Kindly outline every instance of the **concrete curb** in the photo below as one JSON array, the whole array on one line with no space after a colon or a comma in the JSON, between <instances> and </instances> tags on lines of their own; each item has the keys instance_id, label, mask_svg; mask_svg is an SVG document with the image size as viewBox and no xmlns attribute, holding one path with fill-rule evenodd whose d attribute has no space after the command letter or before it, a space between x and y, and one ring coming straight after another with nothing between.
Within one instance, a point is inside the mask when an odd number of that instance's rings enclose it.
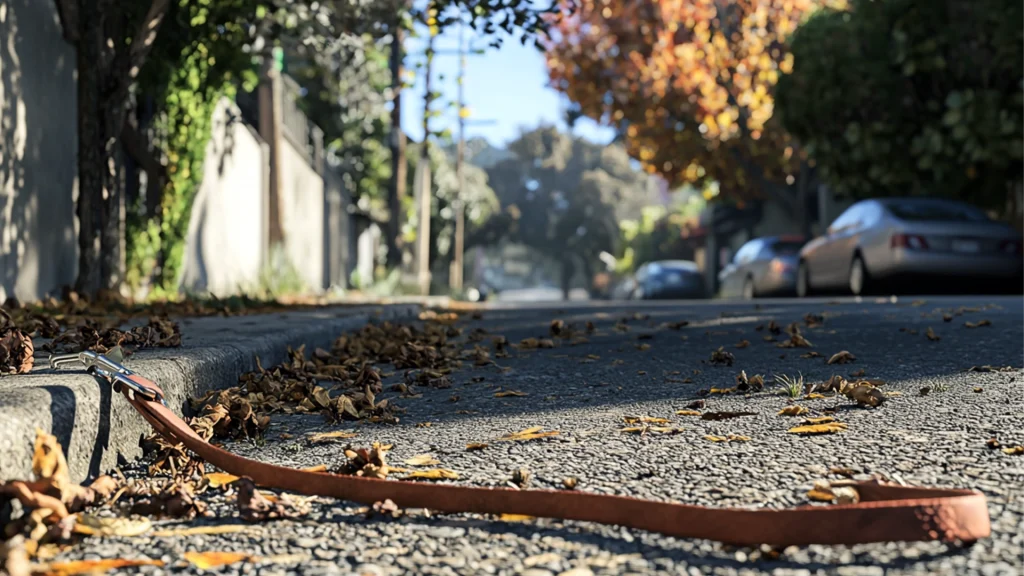
<instances>
[{"instance_id":1,"label":"concrete curb","mask_svg":"<svg viewBox=\"0 0 1024 576\"><path fill-rule=\"evenodd\" d=\"M0 379L0 481L31 478L31 461L36 427L56 436L64 447L73 480L79 482L110 470L120 462L141 456L140 439L152 433L151 426L126 402L114 396L112 389L80 371L68 370L52 371L37 357L38 367L28 374ZM421 311L421 304L409 303L380 306L335 307L278 314L229 317L189 318L182 320L183 346L177 349L143 350L131 356L125 363L129 368L157 382L165 392L168 405L181 415L188 398L213 389L234 386L240 374L255 369L256 355L265 367L285 360L287 346L327 347L344 332L358 329L368 322L409 318Z\"/></svg>"}]
</instances>

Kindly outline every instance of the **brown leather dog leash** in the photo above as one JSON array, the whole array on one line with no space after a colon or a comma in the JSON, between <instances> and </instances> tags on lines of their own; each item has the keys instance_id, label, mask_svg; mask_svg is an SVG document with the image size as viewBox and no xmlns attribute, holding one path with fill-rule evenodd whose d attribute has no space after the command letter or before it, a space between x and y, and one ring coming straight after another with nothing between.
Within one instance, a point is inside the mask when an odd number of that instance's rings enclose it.
<instances>
[{"instance_id":1,"label":"brown leather dog leash","mask_svg":"<svg viewBox=\"0 0 1024 576\"><path fill-rule=\"evenodd\" d=\"M875 542L940 540L969 542L990 536L990 520L984 494L968 490L922 488L867 482L853 484L860 497L859 503L779 509L715 508L574 491L522 490L374 479L286 468L241 457L207 443L163 403L163 393L156 384L101 356L93 354L84 359L92 372L109 380L153 427L168 440L179 442L211 464L233 475L249 477L259 486L303 494L337 498L369 505L389 498L400 508L421 508L450 513L504 513L609 524L657 532L676 537L713 540L736 545L763 545L854 544Z\"/></svg>"}]
</instances>

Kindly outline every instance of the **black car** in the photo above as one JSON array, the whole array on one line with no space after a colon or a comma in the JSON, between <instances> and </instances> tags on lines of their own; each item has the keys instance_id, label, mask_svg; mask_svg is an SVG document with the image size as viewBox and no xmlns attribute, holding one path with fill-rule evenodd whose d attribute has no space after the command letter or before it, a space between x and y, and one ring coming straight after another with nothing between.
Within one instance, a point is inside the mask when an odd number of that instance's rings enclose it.
<instances>
[{"instance_id":1,"label":"black car","mask_svg":"<svg viewBox=\"0 0 1024 576\"><path fill-rule=\"evenodd\" d=\"M670 299L700 299L706 297L704 277L697 265L693 261L675 260L667 260L646 263L639 268L634 275L634 284L628 298L639 300Z\"/></svg>"}]
</instances>

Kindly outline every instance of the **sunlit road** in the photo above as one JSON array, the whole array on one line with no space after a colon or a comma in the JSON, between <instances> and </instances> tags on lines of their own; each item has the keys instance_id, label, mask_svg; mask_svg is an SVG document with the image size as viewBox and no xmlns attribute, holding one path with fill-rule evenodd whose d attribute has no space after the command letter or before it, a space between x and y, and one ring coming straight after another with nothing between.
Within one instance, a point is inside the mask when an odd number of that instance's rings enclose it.
<instances>
[{"instance_id":1,"label":"sunlit road","mask_svg":"<svg viewBox=\"0 0 1024 576\"><path fill-rule=\"evenodd\" d=\"M1007 446L1024 443L1024 386L1022 382L1024 311L1021 298L953 297L886 301L841 299L626 304L597 302L522 305L501 303L459 323L465 336L477 328L515 343L525 338L548 338L551 321L560 318L586 340L554 339L554 349L515 349L496 366L466 367L451 374L451 388L416 388L423 397L400 399L391 390L381 394L407 409L397 426L326 425L319 416L276 417L264 445L234 443L230 448L256 458L294 466L342 463L344 444L309 446L301 440L309 431L355 430L354 445L395 444L388 461L400 463L414 455L431 454L464 485L503 486L518 467L530 470L533 488L561 488L565 477L578 478L578 489L715 506L789 507L808 503L806 493L816 479L838 479L829 468L849 469L855 478L882 477L915 485L975 488L987 495L994 535L964 549L933 543L792 547L778 554L613 527L542 519L511 523L474 515L441 515L412 511L397 519L366 519L356 506L321 498L308 518L259 524L252 532L214 536L151 538L144 543L152 557L177 557L185 550L229 550L264 556L290 554L304 561L264 568L266 573L343 574L526 574L530 576L602 574L1020 574L1024 567L1024 459L985 446L994 437ZM831 436L801 437L786 433L800 419L777 415L790 402L775 383L756 395L709 395L705 411L749 411L755 415L720 421L675 415L707 389L732 387L740 371L774 377L784 374L818 383L835 374L882 378L887 399L879 409L859 408L843 396L797 401L817 417L829 408L849 429ZM139 539L91 538L68 557L129 555L141 545ZM622 433L623 416L664 417L683 432L667 435ZM560 432L559 436L519 444L492 441L501 435L535 426ZM782 348L787 333L771 334L771 321L783 328L796 321L811 348ZM222 495L206 495L228 524L235 511ZM735 357L732 366L711 364L711 353L720 347ZM825 359L845 349L856 358L851 364L827 365ZM745 435L750 441L715 443L705 436ZM1004 372L967 371L984 365L1015 368ZM484 450L466 451L470 442L491 442ZM515 390L524 396L496 397L498 390ZM236 573L238 566L220 569L221 573Z\"/></svg>"}]
</instances>

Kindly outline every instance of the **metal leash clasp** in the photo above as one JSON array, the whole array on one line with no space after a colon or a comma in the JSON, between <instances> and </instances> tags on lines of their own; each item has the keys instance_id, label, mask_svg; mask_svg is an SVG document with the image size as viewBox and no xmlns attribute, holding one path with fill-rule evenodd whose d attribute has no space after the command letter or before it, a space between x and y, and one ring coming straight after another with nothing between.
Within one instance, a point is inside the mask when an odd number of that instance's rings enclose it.
<instances>
[{"instance_id":1,"label":"metal leash clasp","mask_svg":"<svg viewBox=\"0 0 1024 576\"><path fill-rule=\"evenodd\" d=\"M120 392L122 387L148 400L166 404L161 394L128 378L133 372L126 367L103 355L92 351L83 351L78 353L62 354L54 354L49 357L49 364L52 369L57 369L68 364L78 364L83 365L88 373L102 377L108 381L116 392Z\"/></svg>"}]
</instances>

